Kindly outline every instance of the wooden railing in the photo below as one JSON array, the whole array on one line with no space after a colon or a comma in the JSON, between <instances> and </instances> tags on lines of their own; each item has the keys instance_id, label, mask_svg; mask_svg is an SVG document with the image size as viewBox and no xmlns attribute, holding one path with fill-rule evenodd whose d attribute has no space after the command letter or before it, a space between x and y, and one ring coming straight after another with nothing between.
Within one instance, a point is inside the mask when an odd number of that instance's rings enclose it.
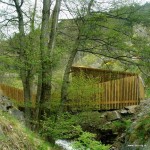
<instances>
[{"instance_id":1,"label":"wooden railing","mask_svg":"<svg viewBox=\"0 0 150 150\"><path fill-rule=\"evenodd\" d=\"M70 96L68 101L65 103L65 107L69 109L77 109L81 110L84 109L101 110L118 109L122 108L126 106L134 105L138 105L140 102L140 100L144 99L144 87L142 83L142 82L136 74L135 76L131 76L119 79L107 81L106 82L98 83L92 88L95 88L90 95L86 97L82 96L84 94L82 91L78 90L74 91L75 94ZM12 87L2 84L0 84L1 93L6 96L13 100L20 106L24 106L24 95L23 90ZM56 96L59 94L54 93L52 97L53 100L52 103L55 103L55 99L59 99L60 97ZM35 99L36 95L34 93L32 96L32 107L36 106L35 105Z\"/></svg>"},{"instance_id":2,"label":"wooden railing","mask_svg":"<svg viewBox=\"0 0 150 150\"><path fill-rule=\"evenodd\" d=\"M3 84L0 84L0 88L1 92L2 95L6 96L12 100L16 103L17 103L18 106L20 106L24 107L24 93L22 89L20 89L13 87ZM34 107L35 105L35 99L36 95L34 94L32 94L32 100L31 104L32 106L30 107Z\"/></svg>"},{"instance_id":3,"label":"wooden railing","mask_svg":"<svg viewBox=\"0 0 150 150\"><path fill-rule=\"evenodd\" d=\"M97 89L94 91L94 89L92 94L91 92L91 96L86 97L82 97L81 94L78 94L82 91L78 91L74 92L77 94L75 96L71 96L70 100L67 105L71 109L89 109L91 108L93 110L102 110L119 109L123 108L126 106L134 105L138 105L140 102L140 100L144 99L144 87L141 81L138 77L139 76L129 76L131 77L127 77L115 80L111 80L109 81L96 84L93 88Z\"/></svg>"}]
</instances>

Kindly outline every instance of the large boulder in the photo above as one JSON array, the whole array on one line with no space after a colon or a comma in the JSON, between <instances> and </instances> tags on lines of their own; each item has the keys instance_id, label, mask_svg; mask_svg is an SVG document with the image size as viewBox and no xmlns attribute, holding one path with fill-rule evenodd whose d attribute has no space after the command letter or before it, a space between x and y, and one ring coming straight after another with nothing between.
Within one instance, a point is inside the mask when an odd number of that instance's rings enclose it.
<instances>
[{"instance_id":1,"label":"large boulder","mask_svg":"<svg viewBox=\"0 0 150 150\"><path fill-rule=\"evenodd\" d=\"M112 121L116 120L121 119L120 113L117 112L119 111L109 111L106 113L106 117L108 121Z\"/></svg>"},{"instance_id":2,"label":"large boulder","mask_svg":"<svg viewBox=\"0 0 150 150\"><path fill-rule=\"evenodd\" d=\"M125 115L129 114L127 113L129 112L125 109L121 109L120 112L120 114Z\"/></svg>"},{"instance_id":3,"label":"large boulder","mask_svg":"<svg viewBox=\"0 0 150 150\"><path fill-rule=\"evenodd\" d=\"M10 108L8 112L13 116L19 120L23 122L24 122L24 113L21 111L15 108L11 108L11 110Z\"/></svg>"},{"instance_id":4,"label":"large boulder","mask_svg":"<svg viewBox=\"0 0 150 150\"><path fill-rule=\"evenodd\" d=\"M136 114L137 110L139 106L137 105L134 105L130 106L126 106L125 108L129 114Z\"/></svg>"}]
</instances>

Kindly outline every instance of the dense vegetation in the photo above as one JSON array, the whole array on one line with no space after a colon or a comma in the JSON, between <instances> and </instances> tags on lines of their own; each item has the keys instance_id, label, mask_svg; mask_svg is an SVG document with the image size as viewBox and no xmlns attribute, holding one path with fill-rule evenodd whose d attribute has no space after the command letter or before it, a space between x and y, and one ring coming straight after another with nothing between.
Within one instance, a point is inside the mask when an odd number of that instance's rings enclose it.
<instances>
[{"instance_id":1,"label":"dense vegetation","mask_svg":"<svg viewBox=\"0 0 150 150\"><path fill-rule=\"evenodd\" d=\"M149 44L150 8L149 2L141 6L135 3L125 3L120 1L108 8L107 8L95 0L75 1L67 1L55 0L55 5L51 5L52 0L42 0L43 8L38 8L38 0L34 0L34 4L29 5L30 1L26 2L22 0L5 1L0 0L0 4L4 4L4 9L0 8L0 13L2 17L0 39L0 83L7 84L18 88L22 88L24 92L25 112L26 126L32 129L32 125L36 126L34 130L38 131L42 137L51 142L58 139L67 139L75 141L75 147L83 149L88 148L92 150L105 149L109 149L109 145L107 146L95 140L99 140L96 131L91 130L91 127L100 128L102 120L99 123L98 115L92 113L90 108L83 108L82 112L70 110L70 113L66 112L65 104L70 100L72 96L76 96L76 90L82 91L81 95L85 102L90 104L88 100L93 89L92 88L95 83L95 79L89 79L88 81L83 78L71 81L70 70L72 65L85 65L85 66L122 71L131 71L140 74L144 80L146 87L146 96L150 97L150 48ZM120 131L124 131L130 126L130 120L124 120L121 122L116 122L112 125ZM32 92L36 94L36 107L33 113L29 106L31 103ZM72 17L69 19L58 19L64 7ZM142 120L137 128L140 129L147 124ZM11 35L4 31L7 29L12 31ZM18 26L18 30L13 32L14 26ZM146 130L142 130L140 135L145 134Z\"/></svg>"}]
</instances>

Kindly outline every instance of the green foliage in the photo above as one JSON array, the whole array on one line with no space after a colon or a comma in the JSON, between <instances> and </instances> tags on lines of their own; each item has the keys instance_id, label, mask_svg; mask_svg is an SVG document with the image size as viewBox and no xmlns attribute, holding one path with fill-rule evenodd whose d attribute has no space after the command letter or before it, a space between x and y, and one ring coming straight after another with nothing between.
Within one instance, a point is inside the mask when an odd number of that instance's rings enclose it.
<instances>
[{"instance_id":1,"label":"green foliage","mask_svg":"<svg viewBox=\"0 0 150 150\"><path fill-rule=\"evenodd\" d=\"M112 129L117 132L120 132L121 133L129 128L131 124L132 123L130 119L126 119L128 120L119 121L121 120L115 121L113 121L112 124Z\"/></svg>"},{"instance_id":2,"label":"green foliage","mask_svg":"<svg viewBox=\"0 0 150 150\"><path fill-rule=\"evenodd\" d=\"M86 112L82 112L75 116L77 121L79 125L81 125L82 128L87 131L94 131L101 128L104 123L105 123L103 118L100 118L100 115L102 115L98 112L88 111L84 111Z\"/></svg>"},{"instance_id":3,"label":"green foliage","mask_svg":"<svg viewBox=\"0 0 150 150\"><path fill-rule=\"evenodd\" d=\"M74 147L80 150L88 150L86 149L93 150L109 150L110 146L107 146L103 144L102 143L95 140L94 137L95 139L95 134L94 134L87 132L82 132L82 133L78 139L77 138L77 142L76 140L73 145L74 145Z\"/></svg>"},{"instance_id":4,"label":"green foliage","mask_svg":"<svg viewBox=\"0 0 150 150\"><path fill-rule=\"evenodd\" d=\"M42 136L46 137L49 136L53 138L54 139L72 139L78 137L82 130L81 127L76 124L77 123L75 119L76 118L74 118L69 114L67 113L57 118L59 119L55 120L55 116L49 117L51 118L46 118L46 120L41 122L42 128L40 132Z\"/></svg>"},{"instance_id":5,"label":"green foliage","mask_svg":"<svg viewBox=\"0 0 150 150\"><path fill-rule=\"evenodd\" d=\"M140 138L142 142L143 140L143 142L149 138L150 138L150 114L149 114L145 116L137 123L137 124L135 128L135 133L137 138L138 137L139 140Z\"/></svg>"},{"instance_id":6,"label":"green foliage","mask_svg":"<svg viewBox=\"0 0 150 150\"><path fill-rule=\"evenodd\" d=\"M108 150L110 146L106 146L102 144L102 143L95 140L95 137L96 135L89 132L84 132L79 123L81 120L85 120L83 122L87 120L88 119L83 117L81 118L80 119L81 115L72 115L68 113L66 113L56 119L55 121L55 116L48 118L46 118L46 120L41 122L42 130L41 128L40 134L44 137L50 137L56 140L57 139L66 139L75 140L74 144L73 145L74 147L82 150L90 148L90 150ZM94 115L95 114L91 115L94 116ZM100 124L100 122L97 123ZM93 126L94 128L94 125Z\"/></svg>"},{"instance_id":7,"label":"green foliage","mask_svg":"<svg viewBox=\"0 0 150 150\"><path fill-rule=\"evenodd\" d=\"M82 73L80 73L79 76L73 78L68 90L68 94L69 100L68 104L73 108L71 109L77 109L88 110L94 107L96 100L97 99L96 94L101 92L101 90L99 86L98 85L98 79L91 77L84 77L86 76Z\"/></svg>"},{"instance_id":8,"label":"green foliage","mask_svg":"<svg viewBox=\"0 0 150 150\"><path fill-rule=\"evenodd\" d=\"M93 86L94 88L97 82L97 80L91 77L92 78L88 77L85 77L85 76L82 72L78 77L74 77L70 85L69 89L69 93L70 95L75 94L75 90L76 92L79 91L81 92L79 96L87 97L91 95L91 94L95 92L95 88L94 90ZM84 93L86 92L86 93L84 96L83 93Z\"/></svg>"}]
</instances>

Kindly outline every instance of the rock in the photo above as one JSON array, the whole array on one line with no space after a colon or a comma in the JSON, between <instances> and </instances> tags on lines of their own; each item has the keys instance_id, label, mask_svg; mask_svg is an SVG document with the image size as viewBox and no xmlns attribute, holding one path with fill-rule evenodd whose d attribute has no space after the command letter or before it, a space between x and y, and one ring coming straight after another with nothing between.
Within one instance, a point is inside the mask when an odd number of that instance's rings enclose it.
<instances>
[{"instance_id":1,"label":"rock","mask_svg":"<svg viewBox=\"0 0 150 150\"><path fill-rule=\"evenodd\" d=\"M125 109L127 110L129 114L135 114L136 112L136 108L139 106L135 105L131 105L133 106L126 106Z\"/></svg>"},{"instance_id":2,"label":"rock","mask_svg":"<svg viewBox=\"0 0 150 150\"><path fill-rule=\"evenodd\" d=\"M8 111L9 109L14 107L13 103L6 97L1 95L0 98L0 110L4 111Z\"/></svg>"},{"instance_id":3,"label":"rock","mask_svg":"<svg viewBox=\"0 0 150 150\"><path fill-rule=\"evenodd\" d=\"M120 142L114 142L116 143L112 145L114 146L111 147L111 150L120 150L121 146L122 146Z\"/></svg>"},{"instance_id":4,"label":"rock","mask_svg":"<svg viewBox=\"0 0 150 150\"><path fill-rule=\"evenodd\" d=\"M121 108L120 113L124 115L129 113L128 112L128 111L124 109L122 109Z\"/></svg>"},{"instance_id":5,"label":"rock","mask_svg":"<svg viewBox=\"0 0 150 150\"><path fill-rule=\"evenodd\" d=\"M117 112L119 111L110 111L106 113L106 117L108 121L112 121L121 119L121 117L119 113Z\"/></svg>"},{"instance_id":6,"label":"rock","mask_svg":"<svg viewBox=\"0 0 150 150\"><path fill-rule=\"evenodd\" d=\"M25 118L24 120L24 115L22 111L18 110L13 104L13 103L10 99L5 96L0 95L0 110L5 111L3 112L8 112L9 113L15 117L19 120L24 122Z\"/></svg>"},{"instance_id":7,"label":"rock","mask_svg":"<svg viewBox=\"0 0 150 150\"><path fill-rule=\"evenodd\" d=\"M13 109L9 109L9 113L18 119L18 120L23 121L24 121L24 116L23 112L22 112L19 110L15 108L11 108Z\"/></svg>"},{"instance_id":8,"label":"rock","mask_svg":"<svg viewBox=\"0 0 150 150\"><path fill-rule=\"evenodd\" d=\"M7 108L3 105L0 104L0 110L1 110L6 112L7 110Z\"/></svg>"},{"instance_id":9,"label":"rock","mask_svg":"<svg viewBox=\"0 0 150 150\"><path fill-rule=\"evenodd\" d=\"M106 113L101 113L100 118L105 118L106 117Z\"/></svg>"}]
</instances>

